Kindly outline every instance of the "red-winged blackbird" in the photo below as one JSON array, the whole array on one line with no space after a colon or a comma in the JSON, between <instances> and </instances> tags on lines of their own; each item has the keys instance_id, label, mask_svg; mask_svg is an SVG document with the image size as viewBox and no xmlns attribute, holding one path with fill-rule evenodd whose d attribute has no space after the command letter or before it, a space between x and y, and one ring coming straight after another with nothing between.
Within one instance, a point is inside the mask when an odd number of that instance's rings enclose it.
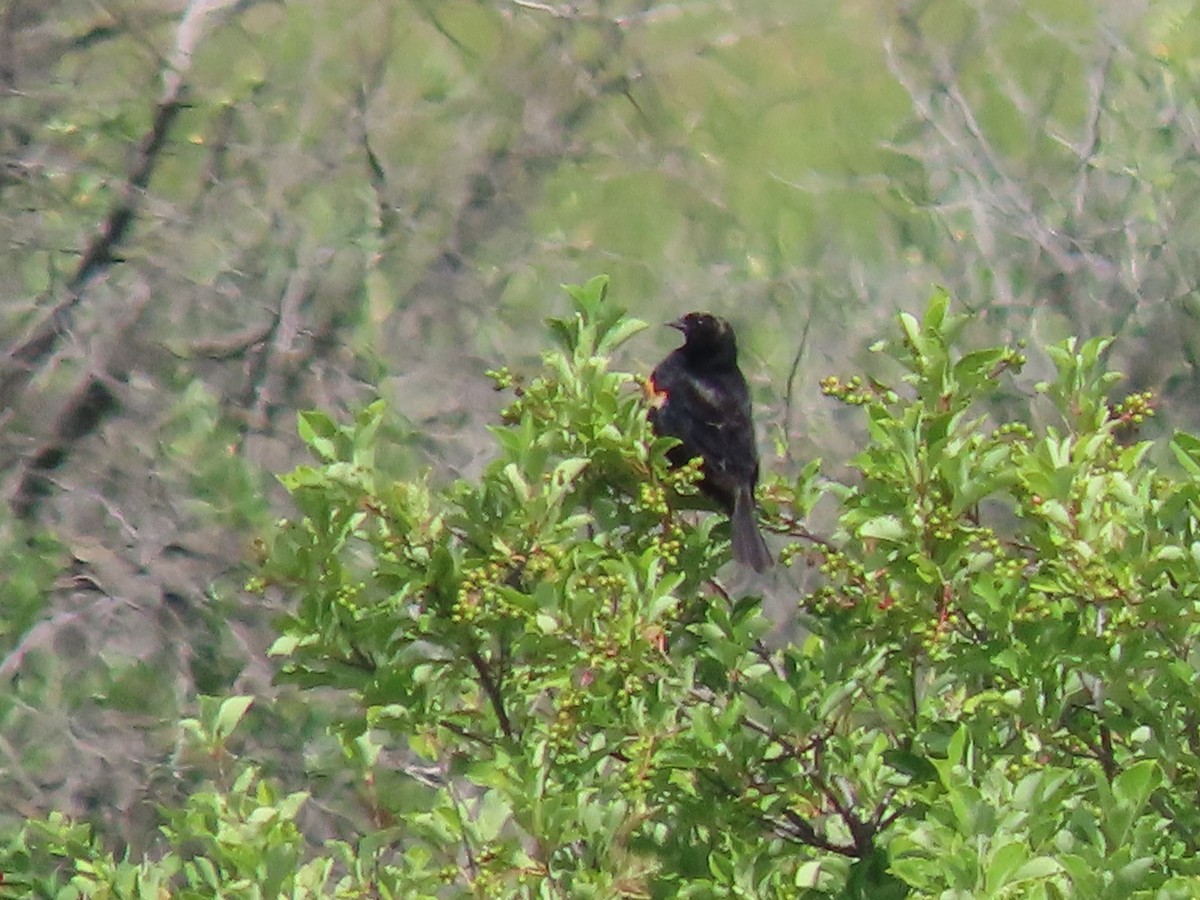
<instances>
[{"instance_id":1,"label":"red-winged blackbird","mask_svg":"<svg viewBox=\"0 0 1200 900\"><path fill-rule=\"evenodd\" d=\"M703 461L704 478L698 487L730 515L734 559L761 572L774 563L755 521L754 490L758 480L759 468L748 385L737 363L737 345L733 330L725 320L707 313L693 312L667 324L683 333L685 343L666 357L651 373L650 385L654 393L649 418L657 434L678 438L682 443L668 451L669 462L678 467L699 456Z\"/></svg>"}]
</instances>

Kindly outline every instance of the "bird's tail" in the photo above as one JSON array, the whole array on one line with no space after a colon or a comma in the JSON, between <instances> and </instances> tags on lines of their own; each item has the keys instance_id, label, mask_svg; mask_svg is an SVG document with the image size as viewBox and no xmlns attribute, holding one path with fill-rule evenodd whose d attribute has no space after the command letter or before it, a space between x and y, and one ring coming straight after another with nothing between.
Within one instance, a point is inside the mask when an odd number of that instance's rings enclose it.
<instances>
[{"instance_id":1,"label":"bird's tail","mask_svg":"<svg viewBox=\"0 0 1200 900\"><path fill-rule=\"evenodd\" d=\"M734 507L731 517L732 549L734 560L748 566L761 573L773 565L773 559L755 520L755 506L753 496L749 487L743 487L736 492Z\"/></svg>"}]
</instances>

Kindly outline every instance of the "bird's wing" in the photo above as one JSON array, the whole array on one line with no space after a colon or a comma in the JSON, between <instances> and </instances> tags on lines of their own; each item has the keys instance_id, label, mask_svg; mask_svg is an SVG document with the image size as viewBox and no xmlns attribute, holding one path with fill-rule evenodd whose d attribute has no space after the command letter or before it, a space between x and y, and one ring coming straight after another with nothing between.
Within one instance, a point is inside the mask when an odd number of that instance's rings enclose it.
<instances>
[{"instance_id":1,"label":"bird's wing","mask_svg":"<svg viewBox=\"0 0 1200 900\"><path fill-rule=\"evenodd\" d=\"M758 460L747 385L741 378L723 380L683 377L663 386L670 398L659 414L659 423L663 431L681 437L692 452L701 454L706 460L710 476L720 479L725 472L735 481L754 483L757 477Z\"/></svg>"}]
</instances>

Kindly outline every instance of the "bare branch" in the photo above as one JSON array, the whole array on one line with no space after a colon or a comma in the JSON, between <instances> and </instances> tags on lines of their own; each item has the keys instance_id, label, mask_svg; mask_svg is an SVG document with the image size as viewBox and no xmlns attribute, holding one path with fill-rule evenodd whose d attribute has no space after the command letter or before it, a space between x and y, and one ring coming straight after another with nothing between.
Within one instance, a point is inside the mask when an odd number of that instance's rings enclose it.
<instances>
[{"instance_id":1,"label":"bare branch","mask_svg":"<svg viewBox=\"0 0 1200 900\"><path fill-rule=\"evenodd\" d=\"M105 360L96 364L81 378L57 417L51 435L32 455L21 462L14 476L14 487L10 494L10 507L17 518L30 518L35 512L50 485L48 473L61 467L80 442L96 431L121 406L117 388L128 377L128 363L112 364ZM151 296L149 289L142 289L133 301L125 320L119 324L103 357L107 357L112 349L121 345L127 335L136 325Z\"/></svg>"},{"instance_id":2,"label":"bare branch","mask_svg":"<svg viewBox=\"0 0 1200 900\"><path fill-rule=\"evenodd\" d=\"M124 242L140 209L146 188L159 160L170 129L185 102L185 77L190 66L192 54L212 15L236 5L237 0L193 0L180 23L173 52L162 75L164 88L155 106L150 126L139 141L130 160L124 184L82 254L80 261L65 286L63 296L24 337L9 347L0 363L0 403L11 404L16 391L25 385L69 329L71 315L89 287L119 261L118 249Z\"/></svg>"},{"instance_id":3,"label":"bare branch","mask_svg":"<svg viewBox=\"0 0 1200 900\"><path fill-rule=\"evenodd\" d=\"M534 2L534 0L511 0L514 6L533 11L546 13L557 18L572 18L573 14L570 8L566 6L557 7L548 3L538 2Z\"/></svg>"},{"instance_id":4,"label":"bare branch","mask_svg":"<svg viewBox=\"0 0 1200 900\"><path fill-rule=\"evenodd\" d=\"M249 349L266 341L275 329L277 319L273 319L267 323L251 326L230 336L192 342L175 355L184 358L193 359L200 358L221 361L237 358L245 354Z\"/></svg>"},{"instance_id":5,"label":"bare branch","mask_svg":"<svg viewBox=\"0 0 1200 900\"><path fill-rule=\"evenodd\" d=\"M809 314L806 318L786 382L785 396L784 423L786 446L786 456L788 460L792 461L792 448L796 442L792 436L793 407L795 400L795 382L801 362L806 354L807 343L813 320L812 311L810 306Z\"/></svg>"},{"instance_id":6,"label":"bare branch","mask_svg":"<svg viewBox=\"0 0 1200 900\"><path fill-rule=\"evenodd\" d=\"M283 291L275 317L267 327L263 339L252 346L261 346L261 352L257 353L251 366L252 372L239 405L245 411L245 417L251 429L260 430L267 428L273 410L281 403L285 395L287 378L297 369L297 354L303 327L302 309L312 296L313 271L327 261L327 253L323 255L310 266L293 267Z\"/></svg>"}]
</instances>

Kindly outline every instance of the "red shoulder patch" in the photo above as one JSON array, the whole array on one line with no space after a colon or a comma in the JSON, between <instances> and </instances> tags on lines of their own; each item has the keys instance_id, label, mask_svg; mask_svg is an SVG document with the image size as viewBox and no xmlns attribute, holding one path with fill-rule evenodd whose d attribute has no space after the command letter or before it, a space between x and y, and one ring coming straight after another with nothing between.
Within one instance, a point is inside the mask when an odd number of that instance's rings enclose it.
<instances>
[{"instance_id":1,"label":"red shoulder patch","mask_svg":"<svg viewBox=\"0 0 1200 900\"><path fill-rule=\"evenodd\" d=\"M665 405L668 399L668 395L667 391L663 389L654 381L653 376L646 379L644 390L647 404L653 409L662 409Z\"/></svg>"}]
</instances>

